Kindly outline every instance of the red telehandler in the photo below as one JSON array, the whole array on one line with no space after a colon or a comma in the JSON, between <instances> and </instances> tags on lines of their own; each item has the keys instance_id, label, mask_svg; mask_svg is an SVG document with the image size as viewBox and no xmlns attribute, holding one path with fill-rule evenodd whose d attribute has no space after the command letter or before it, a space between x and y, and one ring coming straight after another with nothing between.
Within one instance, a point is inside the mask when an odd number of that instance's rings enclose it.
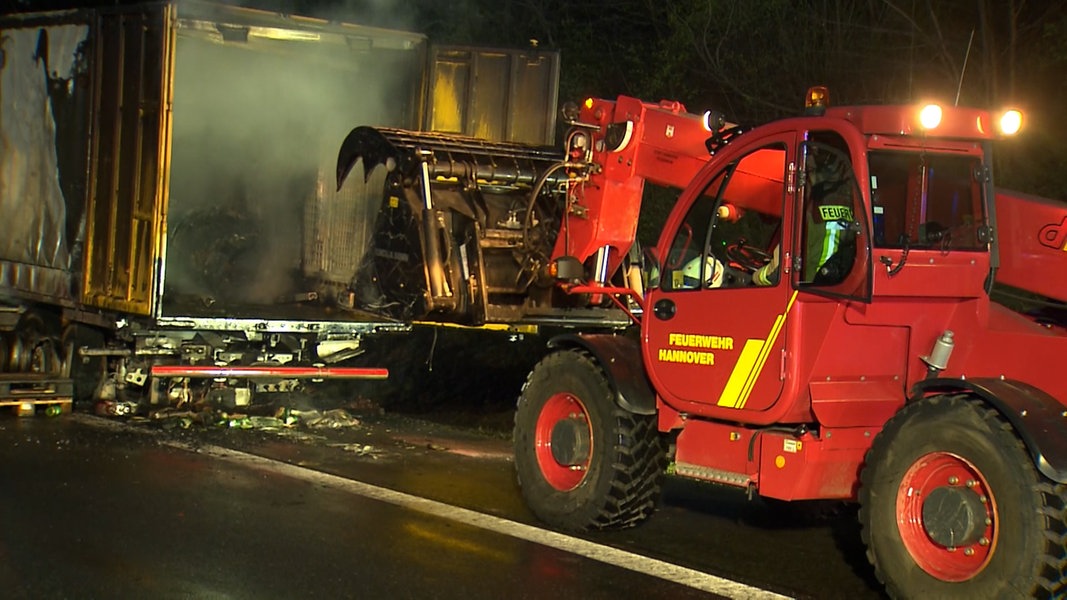
<instances>
[{"instance_id":1,"label":"red telehandler","mask_svg":"<svg viewBox=\"0 0 1067 600\"><path fill-rule=\"evenodd\" d=\"M465 322L570 322L575 330L550 340L552 351L530 372L518 402L514 434L516 467L525 500L537 516L559 529L582 530L632 526L654 513L664 473L732 486L769 499L857 501L869 561L893 598L1062 597L1067 591L1067 381L1055 369L1067 346L1063 304L1067 299L1067 205L995 190L990 153L1001 124L987 111L956 107L828 106L826 90L812 89L806 114L745 130L714 115L691 115L679 103L592 99L564 113L570 126L562 159L542 147L480 147L475 140L363 128L352 131L338 158L339 183L361 156L368 174L379 163L389 171L369 282L374 302L402 317ZM644 181L682 189L654 248L632 252ZM1005 290L1018 300L993 302Z\"/></svg>"}]
</instances>

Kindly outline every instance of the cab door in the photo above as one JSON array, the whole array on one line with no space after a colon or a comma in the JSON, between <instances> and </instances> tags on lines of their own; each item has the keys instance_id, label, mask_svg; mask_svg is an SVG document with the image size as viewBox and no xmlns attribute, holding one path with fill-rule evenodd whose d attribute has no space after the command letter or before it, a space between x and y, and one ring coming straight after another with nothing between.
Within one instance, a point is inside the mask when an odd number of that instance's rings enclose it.
<instances>
[{"instance_id":1,"label":"cab door","mask_svg":"<svg viewBox=\"0 0 1067 600\"><path fill-rule=\"evenodd\" d=\"M660 240L658 248L661 269L658 282L648 294L648 310L642 325L647 372L664 400L679 411L699 414L728 409L759 411L771 407L782 392L786 334L784 323L795 295L790 280L792 229L786 221L795 196L794 179L797 151L796 133L791 131L765 135L740 147L727 148L683 195Z\"/></svg>"}]
</instances>

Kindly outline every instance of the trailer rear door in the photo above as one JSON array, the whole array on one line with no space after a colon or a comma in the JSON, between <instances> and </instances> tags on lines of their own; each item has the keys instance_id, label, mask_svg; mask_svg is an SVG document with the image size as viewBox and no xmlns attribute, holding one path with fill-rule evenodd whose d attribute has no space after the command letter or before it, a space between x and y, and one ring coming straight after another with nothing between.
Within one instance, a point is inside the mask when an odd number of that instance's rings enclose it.
<instances>
[{"instance_id":1,"label":"trailer rear door","mask_svg":"<svg viewBox=\"0 0 1067 600\"><path fill-rule=\"evenodd\" d=\"M92 84L93 104L91 126L86 254L82 302L89 306L145 315L151 314L156 268L163 232L164 194L170 117L174 6L146 5L139 10L99 11L95 25Z\"/></svg>"},{"instance_id":2,"label":"trailer rear door","mask_svg":"<svg viewBox=\"0 0 1067 600\"><path fill-rule=\"evenodd\" d=\"M463 135L491 140L546 145L555 144L556 115L560 62L559 52L532 47L525 49L506 49L457 46L433 46L430 53L429 78L429 109L425 114L424 130Z\"/></svg>"}]
</instances>

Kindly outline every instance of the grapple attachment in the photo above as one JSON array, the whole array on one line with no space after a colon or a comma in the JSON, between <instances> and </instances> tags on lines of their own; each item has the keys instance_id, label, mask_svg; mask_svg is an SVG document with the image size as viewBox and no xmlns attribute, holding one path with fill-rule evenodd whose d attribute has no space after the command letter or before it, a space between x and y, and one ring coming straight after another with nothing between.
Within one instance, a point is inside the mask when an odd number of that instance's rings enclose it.
<instances>
[{"instance_id":1,"label":"grapple attachment","mask_svg":"<svg viewBox=\"0 0 1067 600\"><path fill-rule=\"evenodd\" d=\"M359 126L345 138L338 155L337 180L339 189L361 159L364 176L356 185L373 185L382 179L369 177L377 169L387 170L382 190L367 190L368 201L380 203L373 234L354 283L355 303L361 308L401 320L432 320L474 324L537 321L573 306L576 300L557 290L546 272L549 256L560 231L564 191L569 176L562 166L560 152L553 148L483 140L458 136Z\"/></svg>"}]
</instances>

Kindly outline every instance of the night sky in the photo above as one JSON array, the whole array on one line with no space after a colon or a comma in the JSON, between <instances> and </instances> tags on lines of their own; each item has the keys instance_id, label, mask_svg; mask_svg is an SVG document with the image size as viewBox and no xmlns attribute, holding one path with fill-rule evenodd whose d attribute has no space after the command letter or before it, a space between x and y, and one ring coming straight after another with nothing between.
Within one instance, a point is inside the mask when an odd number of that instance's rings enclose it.
<instances>
[{"instance_id":1,"label":"night sky","mask_svg":"<svg viewBox=\"0 0 1067 600\"><path fill-rule=\"evenodd\" d=\"M944 3L898 1L829 3L815 0L738 2L709 0L676 0L659 4L640 0L450 0L226 0L230 4L426 33L432 43L524 47L536 40L540 46L561 51L560 101L592 95L611 97L624 93L651 101L669 99L682 101L693 113L715 107L735 122L757 123L799 112L804 91L813 84L829 85L836 104L907 103L929 100L994 109L1010 105L1025 110L1027 129L1019 139L997 145L997 184L1051 197L1067 197L1067 142L1062 135L1067 109L1062 100L1067 88L1067 3L978 0ZM127 0L0 0L0 12L10 12L75 6L136 4Z\"/></svg>"}]
</instances>

